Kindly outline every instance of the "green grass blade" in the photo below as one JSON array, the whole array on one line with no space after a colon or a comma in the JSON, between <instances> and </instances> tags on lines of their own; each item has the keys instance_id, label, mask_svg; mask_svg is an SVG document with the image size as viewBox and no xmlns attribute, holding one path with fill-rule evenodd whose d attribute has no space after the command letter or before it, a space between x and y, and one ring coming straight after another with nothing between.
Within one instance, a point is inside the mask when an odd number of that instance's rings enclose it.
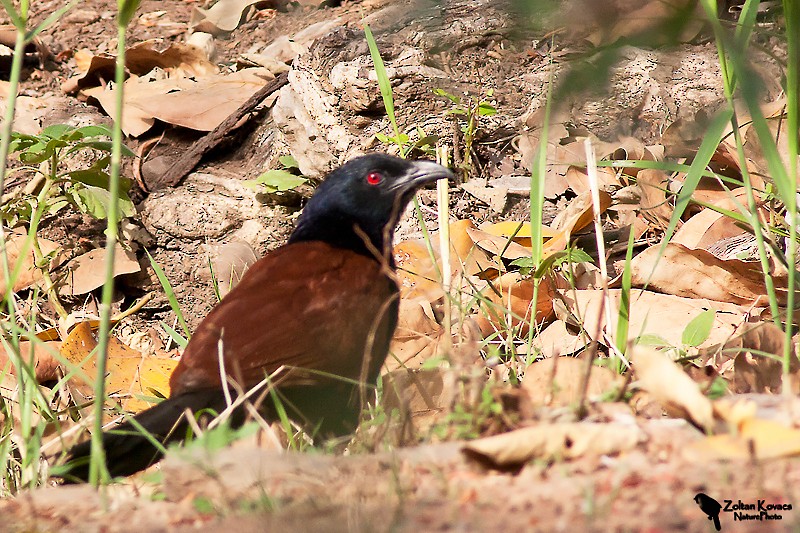
<instances>
[{"instance_id":1,"label":"green grass blade","mask_svg":"<svg viewBox=\"0 0 800 533\"><path fill-rule=\"evenodd\" d=\"M178 301L169 281L164 272L151 255L149 251L145 250L151 265L155 271L156 275L164 290L173 311L176 315L183 331L185 338L189 338L191 336L189 328L184 318Z\"/></svg>"}]
</instances>

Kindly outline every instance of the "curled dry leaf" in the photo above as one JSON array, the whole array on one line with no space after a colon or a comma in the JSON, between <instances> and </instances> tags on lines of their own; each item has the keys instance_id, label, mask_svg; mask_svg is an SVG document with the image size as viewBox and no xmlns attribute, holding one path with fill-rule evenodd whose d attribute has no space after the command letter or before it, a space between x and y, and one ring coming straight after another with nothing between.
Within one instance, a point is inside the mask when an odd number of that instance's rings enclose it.
<instances>
[{"instance_id":1,"label":"curled dry leaf","mask_svg":"<svg viewBox=\"0 0 800 533\"><path fill-rule=\"evenodd\" d=\"M475 244L495 257L500 257L507 260L513 260L525 257L530 257L530 251L507 237L499 237L488 232L472 227L470 227L465 230Z\"/></svg>"},{"instance_id":2,"label":"curled dry leaf","mask_svg":"<svg viewBox=\"0 0 800 533\"><path fill-rule=\"evenodd\" d=\"M545 257L556 251L565 250L572 234L587 226L592 222L594 214L590 192L586 192L573 199L567 207L556 216L550 227L557 233L543 246L543 253ZM605 191L599 191L600 207L602 213L611 205L612 201L610 194Z\"/></svg>"},{"instance_id":3,"label":"curled dry leaf","mask_svg":"<svg viewBox=\"0 0 800 533\"><path fill-rule=\"evenodd\" d=\"M744 234L746 230L737 222L711 209L704 209L687 220L676 232L670 242L682 245L690 249L706 249L713 244L719 241Z\"/></svg>"},{"instance_id":4,"label":"curled dry leaf","mask_svg":"<svg viewBox=\"0 0 800 533\"><path fill-rule=\"evenodd\" d=\"M14 235L6 238L6 251L9 264L9 269L13 272L14 268L19 268L19 274L14 281L12 291L16 292L29 287L34 284L40 282L43 278L41 269L36 266L33 248L29 246L28 253L20 259L19 255L25 243L26 237L19 235ZM42 238L38 238L39 244L42 253L45 257L55 255L54 253L61 248L57 243ZM0 293L4 293L8 284L5 279L0 278ZM50 267L56 262L51 260ZM17 263L21 261L21 266L17 267Z\"/></svg>"},{"instance_id":5,"label":"curled dry leaf","mask_svg":"<svg viewBox=\"0 0 800 533\"><path fill-rule=\"evenodd\" d=\"M571 189L578 195L590 192L589 179L585 168L570 166L566 173L565 178ZM621 187L621 185L617 177L616 171L610 167L598 167L597 172L599 189L605 191Z\"/></svg>"},{"instance_id":6,"label":"curled dry leaf","mask_svg":"<svg viewBox=\"0 0 800 533\"><path fill-rule=\"evenodd\" d=\"M512 238L513 241L527 248L531 248L531 228L530 221L505 221L497 223L481 225L481 230L499 237ZM558 235L557 232L543 224L541 230L543 241Z\"/></svg>"},{"instance_id":7,"label":"curled dry leaf","mask_svg":"<svg viewBox=\"0 0 800 533\"><path fill-rule=\"evenodd\" d=\"M640 287L646 286L664 293L691 298L705 298L713 300L738 304L752 304L758 301L765 305L767 292L759 264L736 259L722 260L710 252L700 249L693 250L679 244L668 243L660 257L661 245L654 245L635 257L631 263L631 277L633 286ZM778 292L779 301L785 300L785 293Z\"/></svg>"},{"instance_id":8,"label":"curled dry leaf","mask_svg":"<svg viewBox=\"0 0 800 533\"><path fill-rule=\"evenodd\" d=\"M144 76L157 68L171 78L200 78L218 73L218 68L209 61L205 51L196 46L178 43L174 43L162 51L155 50L153 41L146 41L135 45L126 50L126 69L135 76ZM65 82L62 86L63 91L70 94L82 89L100 86L114 79L116 57L111 54L101 54L95 55L85 50L78 50L75 55L76 63L81 73Z\"/></svg>"},{"instance_id":9,"label":"curled dry leaf","mask_svg":"<svg viewBox=\"0 0 800 533\"><path fill-rule=\"evenodd\" d=\"M612 20L602 17L597 18L604 23L586 38L596 46L613 44L619 40L647 38L648 46L656 47L670 44L687 43L696 39L706 25L706 19L700 5L690 0L661 0L644 2L623 2L615 9L619 9L618 17ZM676 17L680 17L681 25L675 23ZM679 34L674 33L676 29L680 30ZM604 9L610 9L607 4Z\"/></svg>"},{"instance_id":10,"label":"curled dry leaf","mask_svg":"<svg viewBox=\"0 0 800 533\"><path fill-rule=\"evenodd\" d=\"M535 285L532 279L524 278L517 272L505 274L483 292L489 302L482 302L481 306L482 314L475 319L485 337L497 331L504 331L514 327L522 337L527 335L532 316L533 300ZM550 319L554 313L552 302L555 294L553 287L549 278L543 278L539 285L535 309L535 323L540 324Z\"/></svg>"},{"instance_id":11,"label":"curled dry leaf","mask_svg":"<svg viewBox=\"0 0 800 533\"><path fill-rule=\"evenodd\" d=\"M701 393L697 384L673 361L666 354L644 346L635 346L630 356L639 387L647 392L667 410L676 412L680 416L692 422L701 428L710 429L713 423L713 408L711 402Z\"/></svg>"},{"instance_id":12,"label":"curled dry leaf","mask_svg":"<svg viewBox=\"0 0 800 533\"><path fill-rule=\"evenodd\" d=\"M532 410L542 405L555 406L569 406L577 403L582 395L581 385L586 368L586 362L582 359L571 357L554 357L534 362L526 368L522 384L522 389L525 394L521 410L524 416L528 415L532 416ZM586 397L591 400L596 399L602 394L611 392L620 385L621 380L619 375L606 367L592 366Z\"/></svg>"},{"instance_id":13,"label":"curled dry leaf","mask_svg":"<svg viewBox=\"0 0 800 533\"><path fill-rule=\"evenodd\" d=\"M341 24L341 18L336 18L313 24L298 32L293 35L283 35L277 38L257 53L245 54L244 59L269 68L276 75L284 70L288 70L288 65L299 55L306 52L313 42Z\"/></svg>"},{"instance_id":14,"label":"curled dry leaf","mask_svg":"<svg viewBox=\"0 0 800 533\"><path fill-rule=\"evenodd\" d=\"M596 456L620 453L632 449L645 440L645 433L636 425L612 423L560 423L556 424L543 424L469 442L461 449L467 456L500 468L509 468L521 465L533 459L569 459L587 456Z\"/></svg>"},{"instance_id":15,"label":"curled dry leaf","mask_svg":"<svg viewBox=\"0 0 800 533\"><path fill-rule=\"evenodd\" d=\"M169 376L179 361L168 357L146 357L130 348L112 336L109 340L106 389L109 394L123 394L122 405L124 409L135 412L148 408L151 404L137 397L159 395L165 397L169 397ZM74 368L79 370L69 382L72 390L87 398L93 395L93 384L97 373L96 356L97 341L96 334L88 322L81 322L74 327L62 344L61 354Z\"/></svg>"}]
</instances>

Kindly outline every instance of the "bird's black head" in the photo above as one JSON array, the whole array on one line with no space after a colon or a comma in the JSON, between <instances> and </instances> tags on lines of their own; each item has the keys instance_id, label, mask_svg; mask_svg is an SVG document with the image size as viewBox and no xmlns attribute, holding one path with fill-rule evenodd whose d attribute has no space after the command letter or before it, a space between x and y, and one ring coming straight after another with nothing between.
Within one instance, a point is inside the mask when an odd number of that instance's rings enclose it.
<instances>
[{"instance_id":1,"label":"bird's black head","mask_svg":"<svg viewBox=\"0 0 800 533\"><path fill-rule=\"evenodd\" d=\"M320 240L339 246L371 254L376 250L385 254L391 241L394 229L404 209L419 187L427 183L444 178L452 178L452 173L442 166L430 161L410 161L384 154L374 153L352 159L329 174L306 205L288 242Z\"/></svg>"}]
</instances>

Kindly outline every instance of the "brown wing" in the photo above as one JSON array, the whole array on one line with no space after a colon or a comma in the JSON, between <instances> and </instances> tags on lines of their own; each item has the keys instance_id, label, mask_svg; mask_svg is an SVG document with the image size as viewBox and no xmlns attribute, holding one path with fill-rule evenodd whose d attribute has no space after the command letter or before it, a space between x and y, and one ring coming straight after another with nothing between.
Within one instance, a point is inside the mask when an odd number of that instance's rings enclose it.
<instances>
[{"instance_id":1,"label":"brown wing","mask_svg":"<svg viewBox=\"0 0 800 533\"><path fill-rule=\"evenodd\" d=\"M226 373L238 382L251 387L282 366L306 368L355 380L363 376L366 354L369 379L374 380L385 358L397 318L397 290L395 282L382 272L380 264L371 258L319 242L302 242L285 246L267 255L252 266L237 286L217 305L196 330L170 380L172 395L221 385L219 359L220 339ZM298 372L287 380L301 380ZM305 375L304 381L313 380L314 376Z\"/></svg>"}]
</instances>

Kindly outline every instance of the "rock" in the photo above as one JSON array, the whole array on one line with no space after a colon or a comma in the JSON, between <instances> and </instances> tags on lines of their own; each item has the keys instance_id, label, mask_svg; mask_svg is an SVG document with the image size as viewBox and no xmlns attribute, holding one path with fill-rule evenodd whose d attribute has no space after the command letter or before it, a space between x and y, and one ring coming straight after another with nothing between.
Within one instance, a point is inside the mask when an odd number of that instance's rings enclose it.
<instances>
[{"instance_id":1,"label":"rock","mask_svg":"<svg viewBox=\"0 0 800 533\"><path fill-rule=\"evenodd\" d=\"M192 173L180 187L157 192L149 196L142 204L142 219L144 226L156 239L161 245L172 238L187 239L218 239L242 226L244 221L253 221L270 216L273 210L257 201L257 193L244 185L241 180L230 178L220 178L209 174Z\"/></svg>"}]
</instances>

